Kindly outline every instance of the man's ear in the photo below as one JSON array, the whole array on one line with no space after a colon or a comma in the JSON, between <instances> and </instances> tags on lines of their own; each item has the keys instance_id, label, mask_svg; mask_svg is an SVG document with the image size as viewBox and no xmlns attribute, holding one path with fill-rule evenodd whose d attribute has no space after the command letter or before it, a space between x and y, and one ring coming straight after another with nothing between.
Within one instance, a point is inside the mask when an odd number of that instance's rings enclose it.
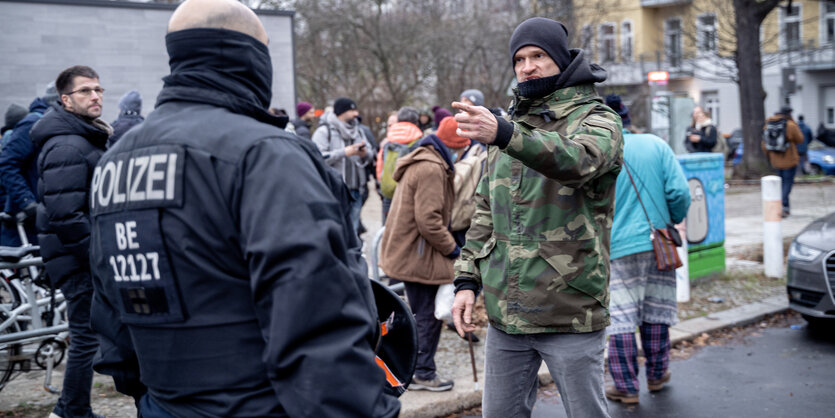
<instances>
[{"instance_id":1,"label":"man's ear","mask_svg":"<svg viewBox=\"0 0 835 418\"><path fill-rule=\"evenodd\" d=\"M70 109L71 107L70 95L61 94L61 96L60 96L62 104L65 109Z\"/></svg>"}]
</instances>

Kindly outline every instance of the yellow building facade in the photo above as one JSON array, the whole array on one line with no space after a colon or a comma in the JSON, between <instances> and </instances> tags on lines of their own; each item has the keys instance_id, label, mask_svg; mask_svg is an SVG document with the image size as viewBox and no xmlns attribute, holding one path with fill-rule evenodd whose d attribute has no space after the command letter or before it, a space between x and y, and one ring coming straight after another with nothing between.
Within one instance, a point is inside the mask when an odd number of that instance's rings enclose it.
<instances>
[{"instance_id":1,"label":"yellow building facade","mask_svg":"<svg viewBox=\"0 0 835 418\"><path fill-rule=\"evenodd\" d=\"M602 91L621 94L638 114L638 121L651 125L651 117L648 103L659 89L672 97L692 99L692 106L699 105L713 111L714 121L722 132L728 133L740 126L736 67L733 58L736 50L734 12L731 0L599 0L586 2L574 2L572 46L582 48L610 73ZM767 116L786 104L795 108L795 115L805 114L807 123L814 127L820 123L835 129L835 1L795 0L789 10L784 2L772 11L763 23L761 31L761 49L763 64L763 82L766 93L765 107ZM656 70L669 71L670 81L664 86L651 89L647 86L647 72Z\"/></svg>"}]
</instances>

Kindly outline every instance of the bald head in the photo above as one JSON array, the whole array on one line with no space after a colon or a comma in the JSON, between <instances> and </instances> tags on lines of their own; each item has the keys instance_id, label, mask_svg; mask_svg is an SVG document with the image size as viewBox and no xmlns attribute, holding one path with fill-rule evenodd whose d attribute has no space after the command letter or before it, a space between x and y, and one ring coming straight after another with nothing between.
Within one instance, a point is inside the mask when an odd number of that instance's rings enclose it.
<instances>
[{"instance_id":1,"label":"bald head","mask_svg":"<svg viewBox=\"0 0 835 418\"><path fill-rule=\"evenodd\" d=\"M168 33L187 29L206 28L225 29L240 32L253 37L266 45L269 41L266 32L262 24L253 11L241 3L233 0L187 0L176 9L169 22Z\"/></svg>"}]
</instances>

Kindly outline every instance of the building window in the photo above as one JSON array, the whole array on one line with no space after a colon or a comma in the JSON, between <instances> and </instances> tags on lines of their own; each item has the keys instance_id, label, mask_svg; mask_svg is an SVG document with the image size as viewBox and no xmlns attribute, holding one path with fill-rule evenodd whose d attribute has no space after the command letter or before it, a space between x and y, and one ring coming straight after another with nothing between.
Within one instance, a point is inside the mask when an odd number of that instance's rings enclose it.
<instances>
[{"instance_id":1,"label":"building window","mask_svg":"<svg viewBox=\"0 0 835 418\"><path fill-rule=\"evenodd\" d=\"M615 23L606 23L599 26L599 36L598 34L599 43L598 50L600 55L599 58L601 62L613 62L616 58L616 52L615 43L616 39L615 28Z\"/></svg>"},{"instance_id":2,"label":"building window","mask_svg":"<svg viewBox=\"0 0 835 418\"><path fill-rule=\"evenodd\" d=\"M703 104L703 109L709 113L713 125L718 127L720 122L720 106L719 97L717 92L713 91L713 92L702 92Z\"/></svg>"},{"instance_id":3,"label":"building window","mask_svg":"<svg viewBox=\"0 0 835 418\"><path fill-rule=\"evenodd\" d=\"M623 21L621 27L621 58L622 62L631 62L633 59L633 40L632 21Z\"/></svg>"},{"instance_id":4,"label":"building window","mask_svg":"<svg viewBox=\"0 0 835 418\"><path fill-rule=\"evenodd\" d=\"M581 30L581 47L587 55L592 56L594 52L592 48L593 34L593 30L591 25L584 25Z\"/></svg>"},{"instance_id":5,"label":"building window","mask_svg":"<svg viewBox=\"0 0 835 418\"><path fill-rule=\"evenodd\" d=\"M821 2L821 44L831 44L835 43L835 2Z\"/></svg>"},{"instance_id":6,"label":"building window","mask_svg":"<svg viewBox=\"0 0 835 418\"><path fill-rule=\"evenodd\" d=\"M781 33L780 39L782 49L797 49L801 47L802 9L801 5L792 3L790 8L780 7L781 25L780 23Z\"/></svg>"},{"instance_id":7,"label":"building window","mask_svg":"<svg viewBox=\"0 0 835 418\"><path fill-rule=\"evenodd\" d=\"M672 68L680 67L682 63L682 39L681 20L677 18L665 20L665 53L667 61Z\"/></svg>"},{"instance_id":8,"label":"building window","mask_svg":"<svg viewBox=\"0 0 835 418\"><path fill-rule=\"evenodd\" d=\"M697 28L698 32L697 41L697 48L700 53L713 53L717 51L717 36L716 17L712 14L708 14L697 17Z\"/></svg>"}]
</instances>

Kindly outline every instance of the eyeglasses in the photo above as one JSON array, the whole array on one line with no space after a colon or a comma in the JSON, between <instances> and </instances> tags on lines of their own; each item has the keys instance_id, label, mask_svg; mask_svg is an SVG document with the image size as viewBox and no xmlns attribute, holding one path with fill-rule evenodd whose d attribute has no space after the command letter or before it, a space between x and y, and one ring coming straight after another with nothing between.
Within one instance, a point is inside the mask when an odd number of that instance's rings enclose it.
<instances>
[{"instance_id":1,"label":"eyeglasses","mask_svg":"<svg viewBox=\"0 0 835 418\"><path fill-rule=\"evenodd\" d=\"M100 96L104 95L105 89L99 87L95 87L97 88L84 88L73 91L66 93L63 94L67 95L71 95L77 93L81 94L83 96L88 96L92 93L94 92Z\"/></svg>"}]
</instances>

